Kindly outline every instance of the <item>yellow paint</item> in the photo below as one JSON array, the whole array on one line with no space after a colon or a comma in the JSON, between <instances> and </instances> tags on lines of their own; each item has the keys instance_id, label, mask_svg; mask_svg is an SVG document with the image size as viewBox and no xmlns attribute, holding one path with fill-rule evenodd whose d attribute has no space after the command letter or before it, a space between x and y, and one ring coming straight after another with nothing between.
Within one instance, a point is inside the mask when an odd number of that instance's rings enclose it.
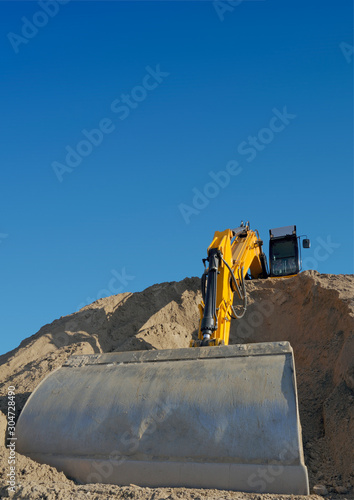
<instances>
[{"instance_id":1,"label":"yellow paint","mask_svg":"<svg viewBox=\"0 0 354 500\"><path fill-rule=\"evenodd\" d=\"M262 242L255 231L250 230L247 225L244 232L234 237L232 230L228 229L222 232L215 232L213 240L208 249L216 248L220 250L224 259L228 264L232 270L240 287L241 287L241 274L245 277L249 269L253 277L258 278L262 273L262 268L260 258L262 251ZM219 267L219 273L217 279L217 293L216 302L218 326L217 330L212 335L210 341L214 340L214 345L224 344L228 346L233 301L235 293L230 283L232 279L230 272L222 260ZM204 308L203 302L199 307L201 320L203 318ZM199 326L198 338L202 341L203 335Z\"/></svg>"}]
</instances>

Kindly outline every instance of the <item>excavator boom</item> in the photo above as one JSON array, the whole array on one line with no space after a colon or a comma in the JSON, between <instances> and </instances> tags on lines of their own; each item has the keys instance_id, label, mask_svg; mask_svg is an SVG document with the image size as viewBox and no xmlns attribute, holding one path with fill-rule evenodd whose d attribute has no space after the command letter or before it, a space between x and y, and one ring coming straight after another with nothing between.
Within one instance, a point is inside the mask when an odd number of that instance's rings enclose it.
<instances>
[{"instance_id":1,"label":"excavator boom","mask_svg":"<svg viewBox=\"0 0 354 500\"><path fill-rule=\"evenodd\" d=\"M233 230L228 229L222 232L215 232L213 240L208 249L208 257L202 261L210 263L202 278L202 291L203 301L200 307L200 313L201 317L198 340L190 342L192 347L197 347L209 345L228 345L229 341L230 323L232 318L241 318L246 310L247 301L244 280L248 272L255 278L266 278L268 274L266 257L262 249L263 242L259 237L258 232L250 230L249 225L241 223L241 226ZM239 315L234 308L234 292L242 302L242 310Z\"/></svg>"}]
</instances>

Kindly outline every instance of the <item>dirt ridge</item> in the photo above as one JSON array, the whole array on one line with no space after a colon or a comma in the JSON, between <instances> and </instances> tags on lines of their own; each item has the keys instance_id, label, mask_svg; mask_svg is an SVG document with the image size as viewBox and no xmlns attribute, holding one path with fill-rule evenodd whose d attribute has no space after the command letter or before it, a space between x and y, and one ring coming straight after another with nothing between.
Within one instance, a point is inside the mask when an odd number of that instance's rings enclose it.
<instances>
[{"instance_id":1,"label":"dirt ridge","mask_svg":"<svg viewBox=\"0 0 354 500\"><path fill-rule=\"evenodd\" d=\"M311 487L319 483L325 485L331 498L353 498L353 460L352 443L354 432L353 404L354 400L354 337L353 333L354 305L354 275L323 275L311 270L292 278L247 281L248 309L244 318L232 324L230 343L246 343L289 340L293 347L296 366L299 402L306 464L309 471ZM187 278L181 281L154 285L141 292L120 294L98 300L76 312L44 326L35 334L21 342L19 347L0 357L0 430L1 434L0 493L3 499L9 494L6 482L8 451L5 446L5 438L7 403L6 394L8 385L16 386L16 411L18 415L32 391L47 374L62 365L70 355L131 350L175 348L188 347L191 338L195 338L199 321L198 303L201 299L199 278ZM284 499L289 497L210 490L193 490L182 488L141 488L137 486L123 487L108 485L78 485L51 467L37 463L17 453L17 488L13 498L46 498L50 499L95 498L176 499L223 499Z\"/></svg>"}]
</instances>

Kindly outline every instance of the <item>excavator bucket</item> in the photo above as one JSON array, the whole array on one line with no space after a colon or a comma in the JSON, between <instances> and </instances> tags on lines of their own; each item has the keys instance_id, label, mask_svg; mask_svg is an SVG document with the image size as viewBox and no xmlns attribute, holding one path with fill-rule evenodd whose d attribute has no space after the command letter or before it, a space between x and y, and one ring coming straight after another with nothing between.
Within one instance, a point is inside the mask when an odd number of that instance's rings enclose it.
<instances>
[{"instance_id":1,"label":"excavator bucket","mask_svg":"<svg viewBox=\"0 0 354 500\"><path fill-rule=\"evenodd\" d=\"M52 465L80 483L109 483L123 485L135 484L152 487L180 487L207 488L283 494L308 494L307 470L304 464L292 348L288 342L225 346L72 356L63 366L44 379L28 400L17 422L16 430L18 451L41 463Z\"/></svg>"}]
</instances>

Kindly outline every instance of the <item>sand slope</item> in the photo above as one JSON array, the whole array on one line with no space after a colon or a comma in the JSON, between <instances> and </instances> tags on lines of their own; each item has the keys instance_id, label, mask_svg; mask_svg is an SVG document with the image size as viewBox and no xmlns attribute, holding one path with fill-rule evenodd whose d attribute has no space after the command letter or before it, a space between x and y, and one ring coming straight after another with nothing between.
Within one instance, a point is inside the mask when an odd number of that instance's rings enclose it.
<instances>
[{"instance_id":1,"label":"sand slope","mask_svg":"<svg viewBox=\"0 0 354 500\"><path fill-rule=\"evenodd\" d=\"M290 279L273 279L246 282L250 302L244 319L233 323L231 331L231 343L289 340L294 349L297 374L298 390L306 463L309 469L311 485L325 484L331 497L343 492L342 498L352 498L353 478L353 444L354 338L353 334L354 300L354 275L321 275L310 270ZM0 402L1 476L0 495L7 497L6 476L8 469L5 437L7 402L6 395L9 384L16 387L16 413L20 411L31 392L48 373L61 365L70 355L131 350L187 347L191 338L196 335L199 320L200 278L187 278L183 281L155 285L139 293L127 293L101 299L75 313L57 320L41 328L39 332L22 342L18 348L0 357ZM77 485L51 467L40 465L17 453L17 488L14 498L46 498L50 499L97 498L175 499L179 498L196 499L246 498L253 499L288 498L268 495L255 495L230 492L165 488L157 489L100 485Z\"/></svg>"}]
</instances>

